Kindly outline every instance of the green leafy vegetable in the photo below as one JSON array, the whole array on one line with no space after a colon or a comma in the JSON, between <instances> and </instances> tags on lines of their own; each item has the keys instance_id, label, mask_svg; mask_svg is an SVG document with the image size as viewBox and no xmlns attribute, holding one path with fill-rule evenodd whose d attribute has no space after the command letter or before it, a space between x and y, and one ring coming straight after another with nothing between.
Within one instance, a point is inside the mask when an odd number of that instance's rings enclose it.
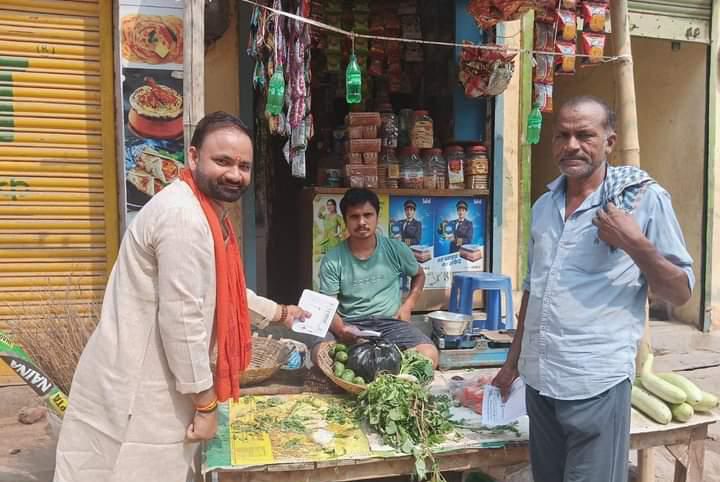
<instances>
[{"instance_id":1,"label":"green leafy vegetable","mask_svg":"<svg viewBox=\"0 0 720 482\"><path fill-rule=\"evenodd\" d=\"M420 383L424 385L429 384L434 379L434 371L432 365L432 361L428 358L415 350L407 350L403 352L400 373L414 376L418 381Z\"/></svg>"}]
</instances>

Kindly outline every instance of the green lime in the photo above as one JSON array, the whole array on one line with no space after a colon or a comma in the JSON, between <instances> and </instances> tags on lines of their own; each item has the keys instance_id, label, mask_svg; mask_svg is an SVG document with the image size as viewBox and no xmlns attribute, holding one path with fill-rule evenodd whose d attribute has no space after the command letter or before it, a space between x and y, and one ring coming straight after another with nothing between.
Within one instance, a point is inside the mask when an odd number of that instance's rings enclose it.
<instances>
[{"instance_id":1,"label":"green lime","mask_svg":"<svg viewBox=\"0 0 720 482\"><path fill-rule=\"evenodd\" d=\"M332 345L328 350L328 353L331 358L334 357L336 350L336 345Z\"/></svg>"},{"instance_id":2,"label":"green lime","mask_svg":"<svg viewBox=\"0 0 720 482\"><path fill-rule=\"evenodd\" d=\"M342 351L335 353L335 360L343 363L347 361L348 359L348 353L343 351Z\"/></svg>"},{"instance_id":3,"label":"green lime","mask_svg":"<svg viewBox=\"0 0 720 482\"><path fill-rule=\"evenodd\" d=\"M353 371L349 369L346 369L343 373L341 377L344 380L350 382L352 382L355 376Z\"/></svg>"},{"instance_id":4,"label":"green lime","mask_svg":"<svg viewBox=\"0 0 720 482\"><path fill-rule=\"evenodd\" d=\"M353 378L352 383L359 385L365 385L365 381L362 377L358 376L357 376Z\"/></svg>"},{"instance_id":5,"label":"green lime","mask_svg":"<svg viewBox=\"0 0 720 482\"><path fill-rule=\"evenodd\" d=\"M346 345L339 343L334 344L335 350L336 353L340 351L347 352L347 350L348 350Z\"/></svg>"},{"instance_id":6,"label":"green lime","mask_svg":"<svg viewBox=\"0 0 720 482\"><path fill-rule=\"evenodd\" d=\"M335 362L334 367L334 372L336 376L341 377L345 371L345 367L343 363L341 362Z\"/></svg>"}]
</instances>

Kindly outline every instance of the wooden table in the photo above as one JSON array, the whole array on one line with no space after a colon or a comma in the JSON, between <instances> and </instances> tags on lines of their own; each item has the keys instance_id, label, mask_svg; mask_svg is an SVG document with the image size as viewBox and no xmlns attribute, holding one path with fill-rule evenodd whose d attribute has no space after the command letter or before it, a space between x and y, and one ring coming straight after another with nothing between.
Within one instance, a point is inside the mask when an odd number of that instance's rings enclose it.
<instances>
[{"instance_id":1,"label":"wooden table","mask_svg":"<svg viewBox=\"0 0 720 482\"><path fill-rule=\"evenodd\" d=\"M321 462L290 464L277 464L239 469L227 468L215 470L206 474L206 482L336 482L382 478L413 474L414 462L411 457L399 456L397 457L371 458L355 460L337 460ZM720 420L720 414L696 414L690 422L685 424L673 423L664 426L653 423L633 410L631 434L631 449L639 450L640 481L649 480L643 477L655 475L646 470L653 448L664 447L673 455L676 461L674 482L703 482L704 447L709 425ZM480 470L499 480L504 480L507 475L528 462L529 458L527 441L511 443L502 448L477 448L460 450L435 455L443 471L457 471Z\"/></svg>"}]
</instances>

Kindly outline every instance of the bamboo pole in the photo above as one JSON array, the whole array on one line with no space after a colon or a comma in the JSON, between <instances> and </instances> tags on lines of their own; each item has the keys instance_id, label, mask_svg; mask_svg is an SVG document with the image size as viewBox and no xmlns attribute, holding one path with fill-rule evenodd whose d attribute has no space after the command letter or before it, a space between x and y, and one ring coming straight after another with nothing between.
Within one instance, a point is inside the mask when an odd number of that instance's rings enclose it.
<instances>
[{"instance_id":1,"label":"bamboo pole","mask_svg":"<svg viewBox=\"0 0 720 482\"><path fill-rule=\"evenodd\" d=\"M185 149L189 147L191 137L195 127L204 114L204 58L205 54L204 43L204 0L185 0L184 19L184 87L183 91L184 103L183 117Z\"/></svg>"},{"instance_id":2,"label":"bamboo pole","mask_svg":"<svg viewBox=\"0 0 720 482\"><path fill-rule=\"evenodd\" d=\"M617 63L616 74L617 99L618 103L617 112L618 145L615 151L618 161L622 164L640 167L640 153L637 112L629 23L628 6L627 0L615 0L611 9L612 40L618 56L624 56L628 58ZM638 451L638 482L655 482L655 466L653 448ZM640 366L651 349L651 340L648 311L646 306L645 324L642 338L638 346L636 361L636 368Z\"/></svg>"}]
</instances>

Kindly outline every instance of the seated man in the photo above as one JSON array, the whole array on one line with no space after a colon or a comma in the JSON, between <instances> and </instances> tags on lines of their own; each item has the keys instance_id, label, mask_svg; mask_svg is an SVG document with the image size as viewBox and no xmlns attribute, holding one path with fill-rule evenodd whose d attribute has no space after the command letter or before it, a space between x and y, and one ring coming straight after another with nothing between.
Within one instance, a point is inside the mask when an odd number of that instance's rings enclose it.
<instances>
[{"instance_id":1,"label":"seated man","mask_svg":"<svg viewBox=\"0 0 720 482\"><path fill-rule=\"evenodd\" d=\"M414 349L431 359L435 367L438 362L438 351L430 339L417 328L410 324L412 310L424 286L425 275L410 249L403 242L376 234L380 208L378 196L368 189L353 188L347 191L341 201L340 206L349 237L325 255L319 273L320 293L339 298L339 307L327 336L329 340L335 337L345 342L355 342L359 330L372 330L380 332L385 339L403 349ZM411 289L406 299L402 303L400 288L401 276L411 276Z\"/></svg>"}]
</instances>

